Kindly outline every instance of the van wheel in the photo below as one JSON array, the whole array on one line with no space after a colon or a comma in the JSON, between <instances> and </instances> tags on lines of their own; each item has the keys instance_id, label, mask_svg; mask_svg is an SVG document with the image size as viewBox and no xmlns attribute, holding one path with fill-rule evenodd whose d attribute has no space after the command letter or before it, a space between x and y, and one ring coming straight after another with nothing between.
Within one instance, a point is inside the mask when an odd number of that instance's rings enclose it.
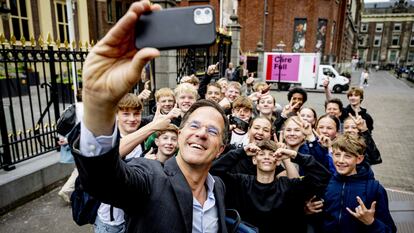
<instances>
[{"instance_id":1,"label":"van wheel","mask_svg":"<svg viewBox=\"0 0 414 233\"><path fill-rule=\"evenodd\" d=\"M336 93L341 93L342 91L342 87L339 85L337 85L333 87L333 91Z\"/></svg>"},{"instance_id":2,"label":"van wheel","mask_svg":"<svg viewBox=\"0 0 414 233\"><path fill-rule=\"evenodd\" d=\"M288 83L280 83L280 90L284 91L288 91L290 87L290 84Z\"/></svg>"}]
</instances>

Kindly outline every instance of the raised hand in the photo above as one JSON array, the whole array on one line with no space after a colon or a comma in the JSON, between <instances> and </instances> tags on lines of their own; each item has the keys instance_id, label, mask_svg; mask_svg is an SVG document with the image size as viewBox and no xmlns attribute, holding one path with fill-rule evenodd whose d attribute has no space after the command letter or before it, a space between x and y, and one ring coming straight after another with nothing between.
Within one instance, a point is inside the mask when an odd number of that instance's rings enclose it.
<instances>
[{"instance_id":1,"label":"raised hand","mask_svg":"<svg viewBox=\"0 0 414 233\"><path fill-rule=\"evenodd\" d=\"M147 100L150 96L152 92L150 90L146 89L144 89L138 96L138 98L142 101L143 101Z\"/></svg>"},{"instance_id":2,"label":"raised hand","mask_svg":"<svg viewBox=\"0 0 414 233\"><path fill-rule=\"evenodd\" d=\"M375 211L376 201L372 202L370 209L367 209L365 205L359 196L356 197L358 204L360 205L355 208L355 212L348 208L349 207L346 208L348 212L360 221L366 225L370 225L374 222L375 218Z\"/></svg>"},{"instance_id":3,"label":"raised hand","mask_svg":"<svg viewBox=\"0 0 414 233\"><path fill-rule=\"evenodd\" d=\"M133 3L127 12L96 45L92 48L87 57L83 69L83 86L84 122L86 127L95 135L112 135L115 120L116 106L120 99L139 81L142 69L147 62L159 55L159 50L152 48L145 48L137 51L135 47L135 35L134 31L135 25L138 19L144 12L157 10L161 9L159 5L151 5L148 0Z\"/></svg>"},{"instance_id":4,"label":"raised hand","mask_svg":"<svg viewBox=\"0 0 414 233\"><path fill-rule=\"evenodd\" d=\"M250 156L255 156L261 149L258 147L253 143L249 143L248 145L244 146L244 150L247 155Z\"/></svg>"},{"instance_id":5,"label":"raised hand","mask_svg":"<svg viewBox=\"0 0 414 233\"><path fill-rule=\"evenodd\" d=\"M170 119L176 118L182 115L183 112L182 111L178 106L178 103L176 103L174 107L167 115Z\"/></svg>"},{"instance_id":6,"label":"raised hand","mask_svg":"<svg viewBox=\"0 0 414 233\"><path fill-rule=\"evenodd\" d=\"M154 154L154 150L152 147L145 155L144 157L148 159L157 160L158 160L158 159L155 153Z\"/></svg>"},{"instance_id":7,"label":"raised hand","mask_svg":"<svg viewBox=\"0 0 414 233\"><path fill-rule=\"evenodd\" d=\"M314 214L322 212L323 204L323 199L320 199L315 196L313 196L310 200L306 201L304 209L305 214L310 215L310 214Z\"/></svg>"},{"instance_id":8,"label":"raised hand","mask_svg":"<svg viewBox=\"0 0 414 233\"><path fill-rule=\"evenodd\" d=\"M297 152L296 151L285 148L278 148L274 154L276 156L277 160L282 160L294 158L297 156Z\"/></svg>"},{"instance_id":9,"label":"raised hand","mask_svg":"<svg viewBox=\"0 0 414 233\"><path fill-rule=\"evenodd\" d=\"M302 103L298 102L294 104L292 100L291 100L289 104L284 107L281 114L282 116L287 118L291 112L296 112L296 110L295 109Z\"/></svg>"},{"instance_id":10,"label":"raised hand","mask_svg":"<svg viewBox=\"0 0 414 233\"><path fill-rule=\"evenodd\" d=\"M322 146L326 148L330 148L332 146L332 142L330 138L328 136L322 135L320 136L319 137L319 142Z\"/></svg>"},{"instance_id":11,"label":"raised hand","mask_svg":"<svg viewBox=\"0 0 414 233\"><path fill-rule=\"evenodd\" d=\"M355 117L350 113L348 114L356 125L358 129L360 132L364 132L368 130L366 123L366 122L356 111L356 115Z\"/></svg>"}]
</instances>

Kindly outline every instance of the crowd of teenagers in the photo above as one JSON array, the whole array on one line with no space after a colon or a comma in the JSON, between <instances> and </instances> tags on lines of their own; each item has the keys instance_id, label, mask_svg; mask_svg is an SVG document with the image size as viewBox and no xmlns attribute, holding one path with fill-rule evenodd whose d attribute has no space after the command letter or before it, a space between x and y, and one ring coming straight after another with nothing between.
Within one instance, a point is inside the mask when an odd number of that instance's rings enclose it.
<instances>
[{"instance_id":1,"label":"crowd of teenagers","mask_svg":"<svg viewBox=\"0 0 414 233\"><path fill-rule=\"evenodd\" d=\"M160 6L144 1L133 3L125 15L89 53L83 69L83 118L68 137L79 175L79 181L87 192L101 202L94 225L95 232L169 232L233 232L225 221L226 209L235 209L244 221L264 232L397 232L389 211L387 193L375 178L371 166L382 162L380 154L371 135L374 128L373 119L361 104L364 98L364 90L358 87L351 87L346 95L349 102L345 105L326 90L325 113L318 117L316 111L306 104L308 96L305 90L295 87L287 93L288 105L281 107L270 93L268 84L249 77L237 80L233 74L217 80L211 79L217 68L215 64L210 66L203 77L187 76L173 89L166 87L155 91L156 109L154 115L142 116L143 100L149 96L148 90L139 95L128 93L139 80L141 72L146 63L159 55L159 50L147 48L136 51L132 31L138 18L144 11L159 10Z\"/></svg>"}]
</instances>

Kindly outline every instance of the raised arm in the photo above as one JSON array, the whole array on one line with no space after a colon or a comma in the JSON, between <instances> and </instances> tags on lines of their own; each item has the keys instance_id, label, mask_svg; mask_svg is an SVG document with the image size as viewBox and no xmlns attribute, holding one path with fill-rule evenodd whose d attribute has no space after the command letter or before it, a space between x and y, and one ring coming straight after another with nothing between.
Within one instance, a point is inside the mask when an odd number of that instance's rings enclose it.
<instances>
[{"instance_id":1,"label":"raised arm","mask_svg":"<svg viewBox=\"0 0 414 233\"><path fill-rule=\"evenodd\" d=\"M159 51L152 48L145 48L137 51L134 44L135 40L134 33L135 24L141 14L147 11L156 10L160 9L159 5L150 5L149 1L142 1L133 3L126 14L118 22L92 49L89 53L86 59L83 70L83 93L84 113L83 122L87 128L96 136L105 135L111 135L114 127L116 106L119 100L139 81L141 70L149 60L159 56Z\"/></svg>"}]
</instances>

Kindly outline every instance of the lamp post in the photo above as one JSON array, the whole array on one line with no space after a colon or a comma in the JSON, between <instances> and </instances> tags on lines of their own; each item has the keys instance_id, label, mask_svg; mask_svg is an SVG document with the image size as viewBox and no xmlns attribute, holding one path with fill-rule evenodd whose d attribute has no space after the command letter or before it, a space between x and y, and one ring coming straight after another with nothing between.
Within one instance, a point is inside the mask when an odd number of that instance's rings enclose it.
<instances>
[{"instance_id":1,"label":"lamp post","mask_svg":"<svg viewBox=\"0 0 414 233\"><path fill-rule=\"evenodd\" d=\"M278 70L279 68L278 79L278 91L282 90L281 89L281 85L280 83L281 79L282 63L282 54L286 45L282 40L277 44L275 49L272 49L272 52L278 52L279 54L279 63Z\"/></svg>"}]
</instances>

